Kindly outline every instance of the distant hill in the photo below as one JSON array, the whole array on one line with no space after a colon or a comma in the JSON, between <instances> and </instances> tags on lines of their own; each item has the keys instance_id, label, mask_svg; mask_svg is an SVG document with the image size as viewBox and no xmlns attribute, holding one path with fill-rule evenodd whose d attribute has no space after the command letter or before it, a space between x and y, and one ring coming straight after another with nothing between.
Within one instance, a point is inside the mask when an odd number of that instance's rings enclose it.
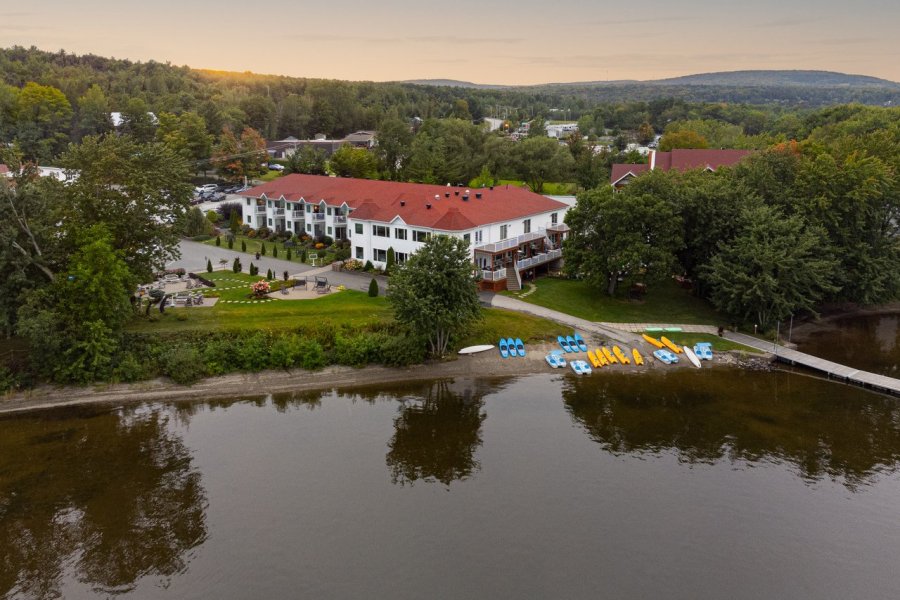
<instances>
[{"instance_id":1,"label":"distant hill","mask_svg":"<svg viewBox=\"0 0 900 600\"><path fill-rule=\"evenodd\" d=\"M648 84L667 85L752 86L761 86L765 87L776 86L828 87L869 87L900 88L900 83L869 76L849 74L827 71L803 70L745 70L739 71L698 74L644 82Z\"/></svg>"},{"instance_id":2,"label":"distant hill","mask_svg":"<svg viewBox=\"0 0 900 600\"><path fill-rule=\"evenodd\" d=\"M465 81L449 79L420 79L416 80L407 80L398 82L398 83L430 86L463 88L476 89L503 89L515 86L509 86L489 84L481 84Z\"/></svg>"}]
</instances>

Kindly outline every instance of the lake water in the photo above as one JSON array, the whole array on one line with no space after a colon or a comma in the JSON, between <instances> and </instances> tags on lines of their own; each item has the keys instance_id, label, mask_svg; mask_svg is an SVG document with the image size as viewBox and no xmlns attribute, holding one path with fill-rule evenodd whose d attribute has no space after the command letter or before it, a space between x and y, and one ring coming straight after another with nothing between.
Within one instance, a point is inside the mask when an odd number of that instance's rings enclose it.
<instances>
[{"instance_id":1,"label":"lake water","mask_svg":"<svg viewBox=\"0 0 900 600\"><path fill-rule=\"evenodd\" d=\"M138 598L731 598L899 598L900 537L900 405L897 400L801 375L720 369L662 374L543 375L515 378L424 382L371 389L204 402L42 412L0 419L0 595L17 598L95 598L123 594Z\"/></svg>"},{"instance_id":2,"label":"lake water","mask_svg":"<svg viewBox=\"0 0 900 600\"><path fill-rule=\"evenodd\" d=\"M843 364L900 379L900 314L889 315L870 315L849 317L830 321L817 330L806 335L799 336L796 340L799 350Z\"/></svg>"}]
</instances>

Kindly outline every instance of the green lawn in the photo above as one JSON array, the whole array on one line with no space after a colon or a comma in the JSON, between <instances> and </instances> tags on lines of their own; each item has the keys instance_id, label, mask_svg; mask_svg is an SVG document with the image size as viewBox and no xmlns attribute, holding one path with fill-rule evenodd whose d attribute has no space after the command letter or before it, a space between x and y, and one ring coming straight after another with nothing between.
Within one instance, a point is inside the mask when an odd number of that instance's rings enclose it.
<instances>
[{"instance_id":1,"label":"green lawn","mask_svg":"<svg viewBox=\"0 0 900 600\"><path fill-rule=\"evenodd\" d=\"M592 321L615 322L634 322L714 325L728 322L705 301L695 297L679 287L673 280L651 285L642 301L633 301L618 297L608 297L604 290L592 287L583 281L549 278L536 279L536 292L521 298L519 293L503 292L522 300Z\"/></svg>"},{"instance_id":2,"label":"green lawn","mask_svg":"<svg viewBox=\"0 0 900 600\"><path fill-rule=\"evenodd\" d=\"M565 326L549 320L507 310L491 308L483 310L483 320L475 325L469 334L459 340L458 347L464 347L473 345L496 344L501 337L521 338L525 343L549 340L555 340L556 336L567 331Z\"/></svg>"},{"instance_id":3,"label":"green lawn","mask_svg":"<svg viewBox=\"0 0 900 600\"><path fill-rule=\"evenodd\" d=\"M283 171L271 170L256 178L264 182L268 182L273 180L283 175Z\"/></svg>"},{"instance_id":4,"label":"green lawn","mask_svg":"<svg viewBox=\"0 0 900 600\"><path fill-rule=\"evenodd\" d=\"M212 307L168 308L161 316L157 310L152 310L155 320L136 319L127 327L131 331L146 333L165 333L197 330L262 329L276 331L314 325L320 327L329 324L335 327L347 326L363 328L369 325L391 321L394 317L385 297L372 298L362 292L347 290L309 300L278 300L254 304L228 304L221 300L247 300L250 293L250 285L262 278L228 271L217 271L203 276L217 283L217 288L207 288L206 294L217 294L221 301ZM471 330L460 342L460 347L495 342L501 335L521 338L526 341L539 341L553 338L563 330L562 326L545 319L498 309L483 309L484 319L473 326Z\"/></svg>"},{"instance_id":5,"label":"green lawn","mask_svg":"<svg viewBox=\"0 0 900 600\"><path fill-rule=\"evenodd\" d=\"M564 182L560 183L554 182L545 182L544 187L543 194L554 195L574 195L577 190L577 184ZM512 185L518 187L524 187L526 183L520 180L501 180L498 181L497 185ZM475 179L470 182L470 187L477 187Z\"/></svg>"},{"instance_id":6,"label":"green lawn","mask_svg":"<svg viewBox=\"0 0 900 600\"><path fill-rule=\"evenodd\" d=\"M138 319L130 323L129 330L144 332L163 332L197 330L234 329L263 329L274 330L307 326L311 323L329 322L354 326L363 326L390 318L390 310L384 297L371 298L365 293L352 290L347 290L310 300L277 300L255 304L231 304L220 302L212 307L168 308L162 316L156 310L150 313L160 318L154 321ZM208 289L206 293L217 294L221 300L247 300L250 293L250 285L262 278L243 273L237 274L230 271L219 271L212 273L203 273L204 277L217 282L217 289Z\"/></svg>"},{"instance_id":7,"label":"green lawn","mask_svg":"<svg viewBox=\"0 0 900 600\"><path fill-rule=\"evenodd\" d=\"M252 238L242 235L236 235L232 250L241 252L241 241L245 242L247 248L246 252L252 259L265 243L266 249L266 257L277 258L281 260L287 260L287 251L282 242L263 241L256 238ZM333 262L334 254L324 249L307 249L307 253L316 253L318 257L316 266L321 266ZM300 259L303 249L294 246L291 250L291 262L303 264ZM221 248L228 249L226 235L221 235ZM216 238L214 237L201 243L208 245L216 246ZM273 257L273 250L277 245L278 251L278 257ZM311 264L308 258L305 264ZM213 264L214 269L219 265ZM242 259L242 263L246 262Z\"/></svg>"}]
</instances>

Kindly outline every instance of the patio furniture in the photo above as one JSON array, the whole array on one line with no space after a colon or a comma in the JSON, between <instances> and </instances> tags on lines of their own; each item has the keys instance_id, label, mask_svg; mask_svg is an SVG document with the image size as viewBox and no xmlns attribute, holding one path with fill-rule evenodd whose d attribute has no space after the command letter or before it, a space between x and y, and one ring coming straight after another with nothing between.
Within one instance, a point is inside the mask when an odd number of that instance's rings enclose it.
<instances>
[{"instance_id":1,"label":"patio furniture","mask_svg":"<svg viewBox=\"0 0 900 600\"><path fill-rule=\"evenodd\" d=\"M316 276L315 279L315 291L320 294L324 294L330 292L330 285L326 277Z\"/></svg>"},{"instance_id":2,"label":"patio furniture","mask_svg":"<svg viewBox=\"0 0 900 600\"><path fill-rule=\"evenodd\" d=\"M302 279L298 279L294 280L293 286L296 290L297 289L301 288L305 290L307 289L307 281L305 277Z\"/></svg>"}]
</instances>

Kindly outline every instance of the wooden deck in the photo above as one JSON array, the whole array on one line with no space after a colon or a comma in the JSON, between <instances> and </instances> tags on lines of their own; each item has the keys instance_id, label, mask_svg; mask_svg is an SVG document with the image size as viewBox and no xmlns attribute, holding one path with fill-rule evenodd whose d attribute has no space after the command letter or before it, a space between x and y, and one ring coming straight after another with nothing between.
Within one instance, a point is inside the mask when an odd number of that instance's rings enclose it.
<instances>
[{"instance_id":1,"label":"wooden deck","mask_svg":"<svg viewBox=\"0 0 900 600\"><path fill-rule=\"evenodd\" d=\"M829 378L838 379L856 385L900 397L900 380L886 376L864 371L797 351L772 342L767 342L741 333L726 332L724 338L773 354L778 360L795 365L800 365L821 372Z\"/></svg>"}]
</instances>

